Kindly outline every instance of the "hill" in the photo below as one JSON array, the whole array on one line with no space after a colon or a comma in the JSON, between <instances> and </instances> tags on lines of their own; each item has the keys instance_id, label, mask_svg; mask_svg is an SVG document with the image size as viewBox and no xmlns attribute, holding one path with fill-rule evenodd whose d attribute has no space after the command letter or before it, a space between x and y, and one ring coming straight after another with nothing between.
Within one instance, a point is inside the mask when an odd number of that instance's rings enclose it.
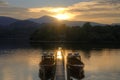
<instances>
[{"instance_id":1,"label":"hill","mask_svg":"<svg viewBox=\"0 0 120 80\"><path fill-rule=\"evenodd\" d=\"M49 16L42 16L42 17L35 19L30 18L32 19L27 19L29 20L40 24L43 23L49 23L56 22L58 20L56 18Z\"/></svg>"},{"instance_id":2,"label":"hill","mask_svg":"<svg viewBox=\"0 0 120 80\"><path fill-rule=\"evenodd\" d=\"M15 22L20 20L16 19L10 17L0 16L0 25L4 26L8 26L12 23L13 23Z\"/></svg>"},{"instance_id":3,"label":"hill","mask_svg":"<svg viewBox=\"0 0 120 80\"><path fill-rule=\"evenodd\" d=\"M42 16L42 17L35 19L27 19L29 20L40 24L43 23L48 23L59 22L65 24L69 26L82 26L89 21L73 21L65 20L61 21L53 17L49 16ZM93 22L88 22L93 26L99 26L97 25L102 26L107 25L105 24L97 23Z\"/></svg>"}]
</instances>

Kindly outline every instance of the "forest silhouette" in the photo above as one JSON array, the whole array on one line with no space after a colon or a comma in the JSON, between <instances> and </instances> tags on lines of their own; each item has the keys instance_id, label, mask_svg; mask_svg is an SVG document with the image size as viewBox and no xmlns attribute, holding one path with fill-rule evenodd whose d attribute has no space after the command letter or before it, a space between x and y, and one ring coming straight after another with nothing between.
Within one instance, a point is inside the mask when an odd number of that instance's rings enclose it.
<instances>
[{"instance_id":1,"label":"forest silhouette","mask_svg":"<svg viewBox=\"0 0 120 80\"><path fill-rule=\"evenodd\" d=\"M42 42L46 43L46 42L50 43L54 42L52 43L59 43L57 42L66 43L72 44L73 43L79 44L77 43L82 44L111 44L113 45L120 44L120 26L118 25L110 26L112 25L97 26L93 26L88 22L86 23L81 27L79 26L73 26L71 27L64 24L54 24L56 23L52 24L53 23L46 24L42 24L42 26L34 32L31 36L30 41L31 39L31 44L35 44L44 43Z\"/></svg>"}]
</instances>

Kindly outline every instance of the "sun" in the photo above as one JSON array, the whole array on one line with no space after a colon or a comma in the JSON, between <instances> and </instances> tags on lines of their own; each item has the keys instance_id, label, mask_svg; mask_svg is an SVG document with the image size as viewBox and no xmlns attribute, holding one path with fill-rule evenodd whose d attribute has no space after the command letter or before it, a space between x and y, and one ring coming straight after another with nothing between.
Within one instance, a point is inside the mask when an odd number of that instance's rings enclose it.
<instances>
[{"instance_id":1,"label":"sun","mask_svg":"<svg viewBox=\"0 0 120 80\"><path fill-rule=\"evenodd\" d=\"M68 14L56 14L54 17L60 20L66 20L70 19L70 15Z\"/></svg>"},{"instance_id":2,"label":"sun","mask_svg":"<svg viewBox=\"0 0 120 80\"><path fill-rule=\"evenodd\" d=\"M67 8L61 8L63 7L59 8L61 7L57 8L54 8L50 10L53 14L52 13L52 17L54 17L58 19L59 20L69 20L73 18L73 14L69 13Z\"/></svg>"}]
</instances>

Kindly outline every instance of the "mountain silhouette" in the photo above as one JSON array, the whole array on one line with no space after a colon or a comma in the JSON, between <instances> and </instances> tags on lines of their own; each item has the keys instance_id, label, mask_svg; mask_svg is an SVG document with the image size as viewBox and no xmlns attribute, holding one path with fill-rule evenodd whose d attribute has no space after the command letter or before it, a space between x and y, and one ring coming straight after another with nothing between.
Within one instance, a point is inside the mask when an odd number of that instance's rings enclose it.
<instances>
[{"instance_id":1,"label":"mountain silhouette","mask_svg":"<svg viewBox=\"0 0 120 80\"><path fill-rule=\"evenodd\" d=\"M42 24L40 23L49 23L56 22L58 20L56 18L49 16L42 16L42 17L34 19L27 19L34 22Z\"/></svg>"},{"instance_id":2,"label":"mountain silhouette","mask_svg":"<svg viewBox=\"0 0 120 80\"><path fill-rule=\"evenodd\" d=\"M65 24L69 27L68 28L72 26L80 26L81 28L85 28L81 26L85 25L84 24L88 23L88 21L73 21L63 20L59 20L53 17L47 16L43 16L39 18L29 19L24 20L20 20L8 17L0 16L0 44L11 43L11 44L15 43L14 44L18 43L22 44L28 42L29 42L29 40L31 36L35 31L40 29L43 28L43 29L45 28L46 30L46 26L54 27L55 25L55 27L60 24L63 23L61 24ZM99 29L104 29L103 27L105 27L103 26L107 24L96 23L94 22L89 22L92 26L95 26L95 30L93 30L93 31L97 30L96 31L98 30L99 32ZM114 33L119 39L119 33L120 31L119 26L118 27L116 26L117 27L112 27L114 31ZM120 24L120 23L115 24L111 24L111 26L118 25ZM97 37L96 39L100 37L98 36L94 36L92 37ZM105 28L106 29L104 30L109 30L110 29ZM48 29L48 33L49 31L51 29ZM71 31L73 34L74 29L73 31ZM74 28L75 30L78 28ZM40 37L38 34L38 38ZM101 31L105 31L103 30L101 30ZM44 33L45 32L41 33L44 34ZM70 38L73 39L75 38ZM109 28L109 26L107 27Z\"/></svg>"},{"instance_id":3,"label":"mountain silhouette","mask_svg":"<svg viewBox=\"0 0 120 80\"><path fill-rule=\"evenodd\" d=\"M17 21L13 23L10 24L11 27L16 27L23 28L27 28L28 26L28 28L32 27L36 27L40 25L39 24L28 20L20 20L18 21Z\"/></svg>"},{"instance_id":4,"label":"mountain silhouette","mask_svg":"<svg viewBox=\"0 0 120 80\"><path fill-rule=\"evenodd\" d=\"M40 25L40 24L27 20L19 20L21 21L17 21L11 24L10 23L10 28L13 32L12 33L19 35L25 36L29 35L35 31Z\"/></svg>"},{"instance_id":5,"label":"mountain silhouette","mask_svg":"<svg viewBox=\"0 0 120 80\"><path fill-rule=\"evenodd\" d=\"M88 22L89 21L73 21L65 20L61 20L61 21L53 17L49 16L42 16L42 17L34 19L27 19L34 22L42 24L40 23L54 23L59 22L65 24L69 26L83 26L84 24ZM94 22L90 22L91 25L94 26L99 26L97 25L103 26L107 24L103 24Z\"/></svg>"},{"instance_id":6,"label":"mountain silhouette","mask_svg":"<svg viewBox=\"0 0 120 80\"><path fill-rule=\"evenodd\" d=\"M81 27L86 23L89 21L75 21L63 20L59 20L53 17L45 15L46 16L43 16L39 18L32 18L24 20L15 19L10 17L0 16L0 27L3 26L8 26L15 22L19 23L17 22L21 21L19 22L23 21L25 25L28 24L29 26L28 22L25 21L28 21L31 23L34 22L34 24L38 24L47 23L57 23L55 22L65 24L69 26L81 26ZM104 26L108 24L104 24L93 22L88 22L93 26ZM115 24L110 24L113 25L120 25L120 23L113 23ZM19 25L21 25L20 23Z\"/></svg>"},{"instance_id":7,"label":"mountain silhouette","mask_svg":"<svg viewBox=\"0 0 120 80\"><path fill-rule=\"evenodd\" d=\"M15 19L10 17L0 16L0 25L5 26L7 26L14 22L18 21L18 19Z\"/></svg>"}]
</instances>

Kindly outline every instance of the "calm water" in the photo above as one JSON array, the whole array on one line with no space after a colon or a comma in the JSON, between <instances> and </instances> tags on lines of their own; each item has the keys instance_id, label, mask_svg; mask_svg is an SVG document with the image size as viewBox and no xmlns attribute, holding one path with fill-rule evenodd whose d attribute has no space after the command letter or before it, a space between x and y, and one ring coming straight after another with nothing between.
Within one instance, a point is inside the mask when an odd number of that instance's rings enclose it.
<instances>
[{"instance_id":1,"label":"calm water","mask_svg":"<svg viewBox=\"0 0 120 80\"><path fill-rule=\"evenodd\" d=\"M41 55L44 50L38 49L3 49L5 50L0 50L0 80L40 80L39 76L38 78L39 68L39 63L41 59ZM93 49L91 50L64 50L66 54L67 53L72 51L76 51L79 52L82 58L83 63L84 61L85 66L84 71L85 69L85 78L82 80L119 80L120 78L120 62L119 64L120 56L120 49Z\"/></svg>"}]
</instances>

